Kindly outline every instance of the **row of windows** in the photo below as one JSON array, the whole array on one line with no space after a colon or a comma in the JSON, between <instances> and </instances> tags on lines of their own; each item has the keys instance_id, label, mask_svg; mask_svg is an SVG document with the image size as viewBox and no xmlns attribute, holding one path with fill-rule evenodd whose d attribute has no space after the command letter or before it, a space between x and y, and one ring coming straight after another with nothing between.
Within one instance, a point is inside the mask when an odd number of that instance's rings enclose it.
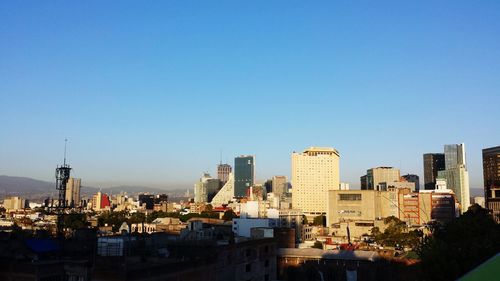
<instances>
[{"instance_id":1,"label":"row of windows","mask_svg":"<svg viewBox=\"0 0 500 281\"><path fill-rule=\"evenodd\" d=\"M339 194L339 200L342 201L361 201L362 199L361 194Z\"/></svg>"}]
</instances>

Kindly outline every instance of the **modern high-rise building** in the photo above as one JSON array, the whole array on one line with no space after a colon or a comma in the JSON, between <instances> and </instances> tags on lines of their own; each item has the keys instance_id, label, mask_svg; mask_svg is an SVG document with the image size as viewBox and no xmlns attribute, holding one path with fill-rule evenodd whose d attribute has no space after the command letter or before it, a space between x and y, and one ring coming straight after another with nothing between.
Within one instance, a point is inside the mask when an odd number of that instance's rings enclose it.
<instances>
[{"instance_id":1,"label":"modern high-rise building","mask_svg":"<svg viewBox=\"0 0 500 281\"><path fill-rule=\"evenodd\" d=\"M111 204L110 205L110 200L108 195L99 191L95 194L93 195L91 205L93 210L103 210L109 208Z\"/></svg>"},{"instance_id":2,"label":"modern high-rise building","mask_svg":"<svg viewBox=\"0 0 500 281\"><path fill-rule=\"evenodd\" d=\"M18 210L28 207L25 205L29 205L25 202L28 201L20 197L14 196L13 197L7 198L4 199L3 203L3 207L8 211L14 210Z\"/></svg>"},{"instance_id":3,"label":"modern high-rise building","mask_svg":"<svg viewBox=\"0 0 500 281\"><path fill-rule=\"evenodd\" d=\"M226 204L227 205L233 199L234 195L234 176L232 172L229 176L228 180L224 186L219 190L211 201L210 203L213 207L217 207L222 206Z\"/></svg>"},{"instance_id":4,"label":"modern high-rise building","mask_svg":"<svg viewBox=\"0 0 500 281\"><path fill-rule=\"evenodd\" d=\"M419 177L418 175L410 174L406 174L408 175L403 175L402 178L408 182L414 183L415 184L415 188L411 190L413 190L417 192L420 190L420 186Z\"/></svg>"},{"instance_id":5,"label":"modern high-rise building","mask_svg":"<svg viewBox=\"0 0 500 281\"><path fill-rule=\"evenodd\" d=\"M461 206L461 212L466 212L470 205L469 177L466 163L465 150L465 145L463 144L457 144L445 145L444 149L445 151L445 171L438 171L438 178L442 178L446 179L447 188L452 190L454 193Z\"/></svg>"},{"instance_id":6,"label":"modern high-rise building","mask_svg":"<svg viewBox=\"0 0 500 281\"><path fill-rule=\"evenodd\" d=\"M423 155L424 171L424 190L431 190L435 189L436 181L437 176L439 171L445 170L445 155L442 153L428 153Z\"/></svg>"},{"instance_id":7,"label":"modern high-rise building","mask_svg":"<svg viewBox=\"0 0 500 281\"><path fill-rule=\"evenodd\" d=\"M217 192L219 188L220 184L219 179L215 179L211 177L209 173L204 173L198 182L194 186L194 203L203 203L210 202Z\"/></svg>"},{"instance_id":8,"label":"modern high-rise building","mask_svg":"<svg viewBox=\"0 0 500 281\"><path fill-rule=\"evenodd\" d=\"M360 177L360 189L363 190L368 190L367 175L364 175Z\"/></svg>"},{"instance_id":9,"label":"modern high-rise building","mask_svg":"<svg viewBox=\"0 0 500 281\"><path fill-rule=\"evenodd\" d=\"M292 187L292 205L294 209L301 210L306 216L311 217L326 213L327 209L327 190L338 190L340 181L339 166L339 162L340 156L338 151L334 148L312 147L300 153L292 152L292 167L291 171L292 177L291 181Z\"/></svg>"},{"instance_id":10,"label":"modern high-rise building","mask_svg":"<svg viewBox=\"0 0 500 281\"><path fill-rule=\"evenodd\" d=\"M247 196L248 189L254 184L255 174L255 165L254 156L248 155L243 155L235 158L234 171L234 197L243 197Z\"/></svg>"},{"instance_id":11,"label":"modern high-rise building","mask_svg":"<svg viewBox=\"0 0 500 281\"><path fill-rule=\"evenodd\" d=\"M362 183L362 189L371 190L383 190L391 183L400 181L400 170L392 167L378 167L367 170L366 179L366 187L364 187ZM363 177L361 177L362 182L363 181ZM380 184L385 183L384 186Z\"/></svg>"},{"instance_id":12,"label":"modern high-rise building","mask_svg":"<svg viewBox=\"0 0 500 281\"><path fill-rule=\"evenodd\" d=\"M69 178L69 179L66 186L66 202L67 206L72 207L80 207L80 195L81 183L81 179L77 178Z\"/></svg>"},{"instance_id":13,"label":"modern high-rise building","mask_svg":"<svg viewBox=\"0 0 500 281\"><path fill-rule=\"evenodd\" d=\"M227 182L229 178L229 174L232 172L232 168L231 165L227 164L224 164L220 163L222 164L217 165L217 176L220 181L222 186Z\"/></svg>"},{"instance_id":14,"label":"modern high-rise building","mask_svg":"<svg viewBox=\"0 0 500 281\"><path fill-rule=\"evenodd\" d=\"M273 176L272 181L272 191L277 197L284 195L286 192L287 194L287 187L288 185L286 176Z\"/></svg>"},{"instance_id":15,"label":"modern high-rise building","mask_svg":"<svg viewBox=\"0 0 500 281\"><path fill-rule=\"evenodd\" d=\"M493 216L497 223L500 223L500 146L488 148L482 150L483 162L484 189L485 197L485 206L493 212Z\"/></svg>"}]
</instances>

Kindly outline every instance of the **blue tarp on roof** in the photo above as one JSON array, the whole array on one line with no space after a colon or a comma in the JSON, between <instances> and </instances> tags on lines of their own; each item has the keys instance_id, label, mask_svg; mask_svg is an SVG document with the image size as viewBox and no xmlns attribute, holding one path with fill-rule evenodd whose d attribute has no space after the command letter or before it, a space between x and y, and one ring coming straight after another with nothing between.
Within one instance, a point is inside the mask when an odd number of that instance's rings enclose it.
<instances>
[{"instance_id":1,"label":"blue tarp on roof","mask_svg":"<svg viewBox=\"0 0 500 281\"><path fill-rule=\"evenodd\" d=\"M56 240L50 239L27 239L25 242L28 247L33 251L37 253L42 253L58 251L59 250L59 246Z\"/></svg>"}]
</instances>

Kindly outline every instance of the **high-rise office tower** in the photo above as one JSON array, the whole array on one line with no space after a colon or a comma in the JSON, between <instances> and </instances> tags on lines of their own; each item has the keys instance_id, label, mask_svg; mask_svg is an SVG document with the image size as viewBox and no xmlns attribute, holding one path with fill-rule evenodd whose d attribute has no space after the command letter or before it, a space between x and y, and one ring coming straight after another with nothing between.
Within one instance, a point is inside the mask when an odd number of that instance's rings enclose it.
<instances>
[{"instance_id":1,"label":"high-rise office tower","mask_svg":"<svg viewBox=\"0 0 500 281\"><path fill-rule=\"evenodd\" d=\"M410 174L406 174L408 175L403 175L402 178L408 182L414 183L415 185L415 189L412 189L418 192L420 188L419 176L418 175Z\"/></svg>"},{"instance_id":2,"label":"high-rise office tower","mask_svg":"<svg viewBox=\"0 0 500 281\"><path fill-rule=\"evenodd\" d=\"M466 212L470 205L469 177L466 163L465 150L465 145L463 144L457 144L445 145L444 149L445 151L445 170L438 172L438 178L445 178L447 187L453 191L457 199L461 205L461 212Z\"/></svg>"},{"instance_id":3,"label":"high-rise office tower","mask_svg":"<svg viewBox=\"0 0 500 281\"><path fill-rule=\"evenodd\" d=\"M493 212L493 216L497 223L500 223L500 146L488 148L482 150L483 162L484 189L485 197L485 206Z\"/></svg>"},{"instance_id":4,"label":"high-rise office tower","mask_svg":"<svg viewBox=\"0 0 500 281\"><path fill-rule=\"evenodd\" d=\"M338 190L340 181L339 166L339 162L340 156L338 151L333 148L312 147L300 153L292 152L292 166L291 171L292 177L291 181L292 187L292 208L301 210L306 216L311 217L326 213L327 209L327 190Z\"/></svg>"},{"instance_id":5,"label":"high-rise office tower","mask_svg":"<svg viewBox=\"0 0 500 281\"><path fill-rule=\"evenodd\" d=\"M379 190L384 189L391 183L400 181L400 170L392 167L378 167L367 170L366 179L366 188L364 189L371 190ZM384 186L380 184L385 183ZM363 180L363 177L360 178ZM363 190L363 183L362 188Z\"/></svg>"},{"instance_id":6,"label":"high-rise office tower","mask_svg":"<svg viewBox=\"0 0 500 281\"><path fill-rule=\"evenodd\" d=\"M80 205L80 195L81 183L81 179L77 178L69 178L69 179L66 186L66 195L65 193L66 201L66 205L70 207L79 207Z\"/></svg>"},{"instance_id":7,"label":"high-rise office tower","mask_svg":"<svg viewBox=\"0 0 500 281\"><path fill-rule=\"evenodd\" d=\"M234 171L234 197L245 197L247 194L248 188L254 184L255 172L255 166L254 156L248 155L243 155L235 158Z\"/></svg>"},{"instance_id":8,"label":"high-rise office tower","mask_svg":"<svg viewBox=\"0 0 500 281\"><path fill-rule=\"evenodd\" d=\"M286 192L287 194L287 187L288 185L286 176L273 176L272 181L272 192L278 197L284 195Z\"/></svg>"},{"instance_id":9,"label":"high-rise office tower","mask_svg":"<svg viewBox=\"0 0 500 281\"><path fill-rule=\"evenodd\" d=\"M363 190L368 190L367 175L364 175L360 177L360 189Z\"/></svg>"},{"instance_id":10,"label":"high-rise office tower","mask_svg":"<svg viewBox=\"0 0 500 281\"><path fill-rule=\"evenodd\" d=\"M99 192L93 195L92 200L92 206L93 210L101 210L105 209L111 205L110 202L109 196L107 194Z\"/></svg>"},{"instance_id":11,"label":"high-rise office tower","mask_svg":"<svg viewBox=\"0 0 500 281\"><path fill-rule=\"evenodd\" d=\"M424 190L431 190L435 189L436 181L437 176L439 171L445 170L445 155L442 153L428 153L423 155L424 171Z\"/></svg>"},{"instance_id":12,"label":"high-rise office tower","mask_svg":"<svg viewBox=\"0 0 500 281\"><path fill-rule=\"evenodd\" d=\"M204 173L198 182L194 186L194 203L203 203L210 202L217 192L219 188L220 183L219 179L215 179L211 177L209 173Z\"/></svg>"},{"instance_id":13,"label":"high-rise office tower","mask_svg":"<svg viewBox=\"0 0 500 281\"><path fill-rule=\"evenodd\" d=\"M222 163L218 165L217 166L217 176L223 186L226 182L227 182L229 178L229 174L232 172L232 168L231 165L227 164L222 164Z\"/></svg>"}]
</instances>

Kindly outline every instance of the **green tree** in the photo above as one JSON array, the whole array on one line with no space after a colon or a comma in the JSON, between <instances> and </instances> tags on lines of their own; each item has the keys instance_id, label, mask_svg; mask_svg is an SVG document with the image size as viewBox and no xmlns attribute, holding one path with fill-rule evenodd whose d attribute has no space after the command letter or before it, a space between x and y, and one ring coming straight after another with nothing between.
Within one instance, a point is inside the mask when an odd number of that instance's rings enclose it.
<instances>
[{"instance_id":1,"label":"green tree","mask_svg":"<svg viewBox=\"0 0 500 281\"><path fill-rule=\"evenodd\" d=\"M489 211L475 204L459 218L449 222L440 227L436 228L430 237L425 238L418 250L418 253L421 259L422 275L422 279L427 280L455 280L479 265L486 260L500 251L500 225L495 222Z\"/></svg>"},{"instance_id":2,"label":"green tree","mask_svg":"<svg viewBox=\"0 0 500 281\"><path fill-rule=\"evenodd\" d=\"M72 213L64 215L64 224L65 228L68 228L74 230L78 229L85 228L89 225L86 214L78 213Z\"/></svg>"},{"instance_id":3,"label":"green tree","mask_svg":"<svg viewBox=\"0 0 500 281\"><path fill-rule=\"evenodd\" d=\"M326 226L326 217L323 215L318 215L320 216L316 216L313 221L313 225L322 226Z\"/></svg>"},{"instance_id":4,"label":"green tree","mask_svg":"<svg viewBox=\"0 0 500 281\"><path fill-rule=\"evenodd\" d=\"M370 231L372 236L376 236L381 234L379 227L373 227Z\"/></svg>"},{"instance_id":5,"label":"green tree","mask_svg":"<svg viewBox=\"0 0 500 281\"><path fill-rule=\"evenodd\" d=\"M107 211L109 212L104 212L99 215L98 220L98 226L103 226L107 224L108 226L112 226L114 232L117 232L119 228L123 222L128 221L128 213L125 211L114 212L112 211Z\"/></svg>"},{"instance_id":6,"label":"green tree","mask_svg":"<svg viewBox=\"0 0 500 281\"><path fill-rule=\"evenodd\" d=\"M131 224L137 224L141 223L146 222L146 217L144 213L136 212L137 213L132 213L128 219L128 223Z\"/></svg>"},{"instance_id":7,"label":"green tree","mask_svg":"<svg viewBox=\"0 0 500 281\"><path fill-rule=\"evenodd\" d=\"M303 225L307 225L309 223L307 217L304 215L302 215L302 221Z\"/></svg>"},{"instance_id":8,"label":"green tree","mask_svg":"<svg viewBox=\"0 0 500 281\"><path fill-rule=\"evenodd\" d=\"M237 218L238 217L235 212L231 209L229 209L225 211L222 217L223 220L226 221L232 221L233 218Z\"/></svg>"},{"instance_id":9,"label":"green tree","mask_svg":"<svg viewBox=\"0 0 500 281\"><path fill-rule=\"evenodd\" d=\"M315 241L314 246L313 244L312 248L323 249L323 245L322 242L318 241Z\"/></svg>"},{"instance_id":10,"label":"green tree","mask_svg":"<svg viewBox=\"0 0 500 281\"><path fill-rule=\"evenodd\" d=\"M372 229L372 233L376 242L382 245L387 246L394 246L399 245L404 246L408 246L412 248L417 247L422 236L422 232L418 230L407 231L406 223L398 218L392 216L384 219L384 223L386 226L386 228L382 234L377 226Z\"/></svg>"},{"instance_id":11,"label":"green tree","mask_svg":"<svg viewBox=\"0 0 500 281\"><path fill-rule=\"evenodd\" d=\"M207 204L206 206L205 204L205 211L210 212L214 211L213 210L213 206L211 204Z\"/></svg>"}]
</instances>

